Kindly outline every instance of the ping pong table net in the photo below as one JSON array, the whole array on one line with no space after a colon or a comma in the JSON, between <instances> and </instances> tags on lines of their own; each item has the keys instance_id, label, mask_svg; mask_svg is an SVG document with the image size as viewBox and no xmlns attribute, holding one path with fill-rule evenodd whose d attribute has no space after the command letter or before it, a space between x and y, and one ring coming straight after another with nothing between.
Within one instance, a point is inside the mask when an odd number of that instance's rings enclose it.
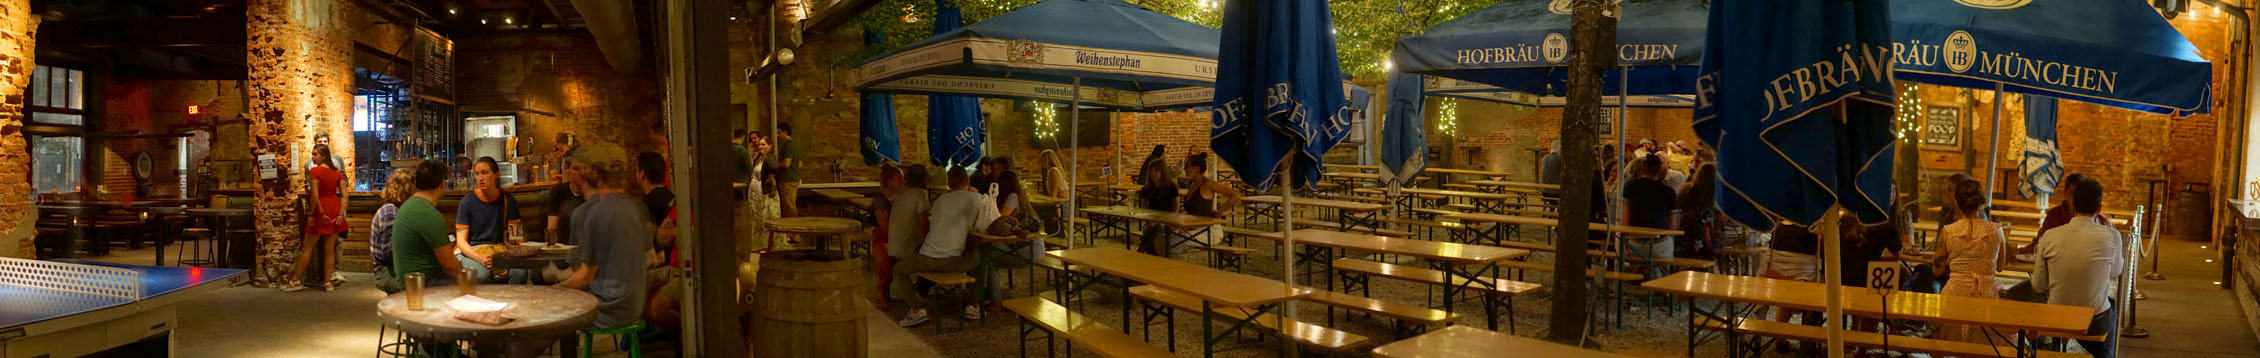
<instances>
[{"instance_id":1,"label":"ping pong table net","mask_svg":"<svg viewBox=\"0 0 2260 358\"><path fill-rule=\"evenodd\" d=\"M128 301L142 298L142 286L139 272L130 269L59 262L4 258L0 258L0 285L117 298Z\"/></svg>"}]
</instances>

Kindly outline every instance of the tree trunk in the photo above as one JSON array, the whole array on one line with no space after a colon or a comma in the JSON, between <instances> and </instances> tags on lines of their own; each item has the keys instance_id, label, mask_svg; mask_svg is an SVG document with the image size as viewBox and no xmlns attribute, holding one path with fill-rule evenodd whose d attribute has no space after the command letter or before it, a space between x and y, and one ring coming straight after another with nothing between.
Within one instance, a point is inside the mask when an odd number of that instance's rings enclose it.
<instances>
[{"instance_id":1,"label":"tree trunk","mask_svg":"<svg viewBox=\"0 0 2260 358\"><path fill-rule=\"evenodd\" d=\"M1549 340L1574 345L1582 343L1588 308L1586 240L1590 213L1601 208L1593 208L1592 187L1600 179L1594 171L1596 158L1593 154L1597 125L1607 125L1602 113L1601 92L1603 71L1613 66L1616 19L1604 15L1604 11L1614 14L1612 7L1599 0L1576 0L1573 7L1571 44L1568 49L1568 102L1561 131L1563 154L1563 173L1555 267L1552 285L1554 292Z\"/></svg>"}]
</instances>

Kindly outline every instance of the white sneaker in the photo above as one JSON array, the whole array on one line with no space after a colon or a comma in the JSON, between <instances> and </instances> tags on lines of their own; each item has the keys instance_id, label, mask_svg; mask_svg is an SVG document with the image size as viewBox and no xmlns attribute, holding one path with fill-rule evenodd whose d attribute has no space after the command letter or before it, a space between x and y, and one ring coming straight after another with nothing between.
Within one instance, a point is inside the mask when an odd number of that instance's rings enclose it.
<instances>
[{"instance_id":1,"label":"white sneaker","mask_svg":"<svg viewBox=\"0 0 2260 358\"><path fill-rule=\"evenodd\" d=\"M898 326L903 327L912 327L926 323L929 319L926 310L920 309L912 309L905 315L903 319L898 322Z\"/></svg>"},{"instance_id":2,"label":"white sneaker","mask_svg":"<svg viewBox=\"0 0 2260 358\"><path fill-rule=\"evenodd\" d=\"M281 289L281 291L286 292L296 292L305 290L308 288L301 284L293 282L284 285Z\"/></svg>"},{"instance_id":3,"label":"white sneaker","mask_svg":"<svg viewBox=\"0 0 2260 358\"><path fill-rule=\"evenodd\" d=\"M963 318L969 321L976 321L982 319L984 312L979 305L970 305L965 307L965 310Z\"/></svg>"}]
</instances>

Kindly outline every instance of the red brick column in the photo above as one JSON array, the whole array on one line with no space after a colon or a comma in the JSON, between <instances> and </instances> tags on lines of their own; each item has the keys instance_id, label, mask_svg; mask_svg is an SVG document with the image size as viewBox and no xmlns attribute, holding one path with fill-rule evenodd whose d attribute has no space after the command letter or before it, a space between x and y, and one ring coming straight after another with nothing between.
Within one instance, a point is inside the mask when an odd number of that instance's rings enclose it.
<instances>
[{"instance_id":1,"label":"red brick column","mask_svg":"<svg viewBox=\"0 0 2260 358\"><path fill-rule=\"evenodd\" d=\"M303 175L316 133L349 133L350 128L352 79L351 65L352 35L346 24L354 2L343 0L250 0L248 4L249 96L248 106L250 151L254 156L271 155L278 159L280 180L259 180L253 199L258 243L254 285L271 286L291 272L302 236L305 218L299 204L306 187ZM351 155L351 135L332 134L333 144L344 143L342 148L333 148L338 155Z\"/></svg>"},{"instance_id":2,"label":"red brick column","mask_svg":"<svg viewBox=\"0 0 2260 358\"><path fill-rule=\"evenodd\" d=\"M21 131L24 120L25 90L34 67L33 56L35 33L40 19L31 11L28 0L0 0L0 243L16 242L18 246L13 248L0 247L0 256L33 257L30 194L32 190L29 183L30 157L26 141Z\"/></svg>"}]
</instances>

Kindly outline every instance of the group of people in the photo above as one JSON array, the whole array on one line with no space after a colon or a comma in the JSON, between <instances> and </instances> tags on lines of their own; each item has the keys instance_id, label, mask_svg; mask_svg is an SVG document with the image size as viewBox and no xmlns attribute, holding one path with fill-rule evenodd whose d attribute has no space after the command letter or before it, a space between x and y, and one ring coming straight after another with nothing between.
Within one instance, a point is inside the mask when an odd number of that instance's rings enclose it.
<instances>
[{"instance_id":1,"label":"group of people","mask_svg":"<svg viewBox=\"0 0 2260 358\"><path fill-rule=\"evenodd\" d=\"M1591 154L1600 161L1593 174L1604 182L1590 187L1592 208L1590 220L1640 227L1683 231L1684 235L1664 238L1630 248L1642 256L1658 259L1681 257L1708 258L1721 244L1716 241L1714 198L1716 194L1717 180L1713 154L1708 148L1690 149L1682 142L1660 145L1653 141L1643 139L1638 144L1625 148L1628 158L1619 161L1617 149L1611 146L1596 147ZM1547 155L1541 158L1540 179L1543 184L1562 185L1562 150L1558 142L1550 147ZM1560 190L1547 188L1541 192L1547 198L1560 198Z\"/></svg>"},{"instance_id":2,"label":"group of people","mask_svg":"<svg viewBox=\"0 0 2260 358\"><path fill-rule=\"evenodd\" d=\"M1934 258L1911 274L1908 289L1953 296L2016 300L2093 308L2095 313L2086 333L2116 339L2118 327L2116 301L2111 298L2112 286L2126 263L2123 238L2102 210L2104 190L2099 181L2080 174L2068 175L2063 181L2063 199L2047 211L2032 245L2011 248L2005 237L2006 227L1990 219L1991 202L1984 183L1961 173L1946 178L1947 204L1940 208L1942 220ZM1921 208L1911 203L1897 206L1888 222L1877 225L1862 225L1850 217L1838 224L1843 249L1839 263L1843 285L1868 287L1866 263L1890 255L1910 255L1911 222ZM1816 282L1820 266L1818 237L1810 228L1793 225L1779 225L1772 233L1765 273L1768 278ZM1996 287L1996 274L2014 260L2035 263L2030 280L2003 290ZM1933 338L1988 344L1997 343L1977 326L1946 325ZM2116 355L2108 341L2075 341L2094 357L2111 357ZM1854 322L1853 328L1881 332L1874 321ZM1777 310L1775 320L1786 320L1794 311ZM1817 321L1809 313L1806 322Z\"/></svg>"},{"instance_id":3,"label":"group of people","mask_svg":"<svg viewBox=\"0 0 2260 358\"><path fill-rule=\"evenodd\" d=\"M426 286L450 286L464 279L487 283L533 284L540 283L586 291L599 299L594 328L613 328L645 323L652 327L673 327L679 320L674 277L674 193L665 185L669 163L660 152L646 152L630 157L624 149L608 143L586 143L575 147L561 134L558 144L560 181L546 196L549 215L543 241L526 245L577 245L570 250L568 267L551 266L541 270L503 268L496 261L508 253L520 221L517 199L502 189L498 163L492 158L479 158L471 164L472 188L457 198L452 225L438 208L456 171L436 159L390 172L380 198L385 202L371 216L370 254L374 264L375 286L388 293L402 291L408 275L421 275ZM484 356L537 356L556 341L535 341L476 347ZM329 206L325 199L313 215L324 226L309 233L342 232L343 220L322 221L342 214L342 206ZM462 354L445 342L424 342L425 351L441 357ZM316 166L312 177L321 180L326 168Z\"/></svg>"},{"instance_id":4,"label":"group of people","mask_svg":"<svg viewBox=\"0 0 2260 358\"><path fill-rule=\"evenodd\" d=\"M930 320L928 304L931 299L910 277L925 272L971 273L980 262L981 249L971 239L974 232L1000 236L1015 236L1047 232L1030 198L1038 193L1026 189L1010 158L990 157L968 166L950 166L946 168L944 193L932 193L927 188L931 178L928 166L887 164L880 169L880 197L874 199L872 207L877 224L874 231L875 273L880 289L876 303L883 309L898 298L910 305L910 311L897 323L904 327L920 325ZM976 320L984 316L984 303L1000 297L1003 285L989 285L990 291L976 292L964 309L965 319ZM1043 250L1040 242L1000 246L1004 251L1033 258ZM1046 177L1056 174L1056 156L1048 155L1043 171ZM1039 188L1049 188L1049 183L1039 183ZM989 280L993 277L976 277L977 280Z\"/></svg>"}]
</instances>

